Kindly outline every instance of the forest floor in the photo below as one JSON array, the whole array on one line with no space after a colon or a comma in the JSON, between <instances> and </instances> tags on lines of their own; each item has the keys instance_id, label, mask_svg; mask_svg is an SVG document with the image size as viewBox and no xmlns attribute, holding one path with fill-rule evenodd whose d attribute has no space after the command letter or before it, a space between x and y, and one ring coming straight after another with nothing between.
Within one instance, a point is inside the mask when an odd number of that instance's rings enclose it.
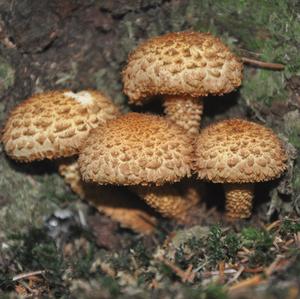
<instances>
[{"instance_id":1,"label":"forest floor","mask_svg":"<svg viewBox=\"0 0 300 299\"><path fill-rule=\"evenodd\" d=\"M159 217L157 226L153 235L143 236L123 228L78 198L58 175L55 165L47 160L26 165L10 160L0 147L0 298L36 297L57 298L247 298L300 298L300 172L299 161L300 137L300 5L298 0L278 1L222 0L218 1L178 0L101 1L59 0L48 1L32 0L0 0L0 127L2 127L12 108L34 93L56 89L71 89L76 91L91 88L102 90L125 110L162 112L160 104L150 104L143 108L128 107L126 98L122 93L120 73L126 62L128 53L140 42L149 37L172 31L191 30L209 32L221 38L237 55L258 60L284 64L284 71L269 70L245 65L243 85L239 90L223 97L207 97L202 127L216 121L232 117L246 118L272 128L285 144L288 155L288 170L280 179L257 187L253 217L233 224L224 221L224 196L220 185L207 184L207 197L199 207L198 218L193 226L183 226Z\"/></svg>"}]
</instances>

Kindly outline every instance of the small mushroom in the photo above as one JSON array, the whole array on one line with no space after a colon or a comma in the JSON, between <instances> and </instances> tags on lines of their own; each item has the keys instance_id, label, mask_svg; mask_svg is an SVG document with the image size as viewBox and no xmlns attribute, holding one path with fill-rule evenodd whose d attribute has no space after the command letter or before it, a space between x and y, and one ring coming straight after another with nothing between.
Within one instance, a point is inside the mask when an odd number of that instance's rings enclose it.
<instances>
[{"instance_id":1,"label":"small mushroom","mask_svg":"<svg viewBox=\"0 0 300 299\"><path fill-rule=\"evenodd\" d=\"M64 178L66 182L70 185L71 189L83 199L87 200L91 204L100 212L108 216L115 221L119 222L122 227L129 228L139 233L148 234L152 233L156 225L156 219L142 201L131 197L119 188L115 187L102 186L93 184L89 184L82 181L79 169L78 160L73 157L62 161L59 166L59 172Z\"/></svg>"},{"instance_id":2,"label":"small mushroom","mask_svg":"<svg viewBox=\"0 0 300 299\"><path fill-rule=\"evenodd\" d=\"M190 206L196 203L186 200L172 189L172 194L167 197L167 192L164 188L163 184L177 182L186 176L191 176L191 166L193 150L193 140L183 129L169 121L161 117L147 114L130 113L121 116L92 131L79 157L79 164L81 173L84 180L104 185L109 184L131 186L137 193L141 195L148 204L166 216L171 217L180 218L184 217L185 213Z\"/></svg>"},{"instance_id":3,"label":"small mushroom","mask_svg":"<svg viewBox=\"0 0 300 299\"><path fill-rule=\"evenodd\" d=\"M239 59L217 38L208 33L190 32L175 32L152 38L139 45L129 56L127 65L123 71L123 75L124 93L129 97L130 103L141 104L149 97L156 95L163 95L165 112L168 117L176 123L192 133L198 133L201 115L203 109L202 98L210 95L220 95L231 92L241 84L243 65Z\"/></svg>"},{"instance_id":4,"label":"small mushroom","mask_svg":"<svg viewBox=\"0 0 300 299\"><path fill-rule=\"evenodd\" d=\"M268 181L279 177L287 167L286 162L287 158L281 142L271 129L255 123L239 119L233 119L219 122L203 129L196 142L196 158L194 167L199 179L201 179L224 184L226 199L226 210L228 218L248 218L251 214L254 187L254 183L259 182Z\"/></svg>"},{"instance_id":5,"label":"small mushroom","mask_svg":"<svg viewBox=\"0 0 300 299\"><path fill-rule=\"evenodd\" d=\"M80 178L76 156L91 130L120 114L118 107L108 98L98 91L87 90L76 93L66 90L36 94L23 102L12 111L5 125L2 140L6 153L15 160L23 162L46 159L57 159L59 172L74 192L94 205L97 209L123 225L139 232L148 233L153 230L155 220L137 204L132 201L127 201L125 205L119 205L120 197L117 191L115 196L109 196L107 190L86 185Z\"/></svg>"}]
</instances>

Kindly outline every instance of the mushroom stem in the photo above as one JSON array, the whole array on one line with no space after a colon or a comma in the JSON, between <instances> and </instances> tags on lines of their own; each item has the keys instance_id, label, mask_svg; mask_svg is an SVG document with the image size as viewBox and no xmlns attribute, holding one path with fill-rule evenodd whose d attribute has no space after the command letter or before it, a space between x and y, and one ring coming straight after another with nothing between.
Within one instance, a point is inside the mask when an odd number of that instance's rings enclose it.
<instances>
[{"instance_id":1,"label":"mushroom stem","mask_svg":"<svg viewBox=\"0 0 300 299\"><path fill-rule=\"evenodd\" d=\"M57 160L57 165L59 174L63 177L64 181L69 185L72 191L76 194L82 199L85 197L84 183L81 179L79 168L77 161L78 156L71 156L73 157L66 158L62 158Z\"/></svg>"},{"instance_id":2,"label":"mushroom stem","mask_svg":"<svg viewBox=\"0 0 300 299\"><path fill-rule=\"evenodd\" d=\"M184 223L187 221L187 212L191 207L196 205L199 201L199 197L194 196L191 190L187 189L184 195L176 188L172 185L165 185L161 186L131 186L132 191L136 193L140 197L150 206L160 213L165 217L174 218L178 221Z\"/></svg>"},{"instance_id":3,"label":"mushroom stem","mask_svg":"<svg viewBox=\"0 0 300 299\"><path fill-rule=\"evenodd\" d=\"M164 96L164 102L163 104L165 113L167 117L177 124L185 129L190 133L195 134L199 133L200 122L203 110L203 102L201 97L181 96L172 96Z\"/></svg>"},{"instance_id":4,"label":"mushroom stem","mask_svg":"<svg viewBox=\"0 0 300 299\"><path fill-rule=\"evenodd\" d=\"M90 184L82 181L76 156L69 158L60 159L58 163L58 171L65 181L70 187L74 193L78 194L80 198L85 200L99 211L109 217L113 220L120 223L124 227L129 228L139 233L148 234L152 233L155 228L156 220L143 206L144 202L126 198L122 191L114 189L112 187Z\"/></svg>"},{"instance_id":5,"label":"mushroom stem","mask_svg":"<svg viewBox=\"0 0 300 299\"><path fill-rule=\"evenodd\" d=\"M239 219L246 218L250 217L252 208L252 202L254 195L254 184L225 184L224 187L226 199L226 214L228 218L235 219Z\"/></svg>"}]
</instances>

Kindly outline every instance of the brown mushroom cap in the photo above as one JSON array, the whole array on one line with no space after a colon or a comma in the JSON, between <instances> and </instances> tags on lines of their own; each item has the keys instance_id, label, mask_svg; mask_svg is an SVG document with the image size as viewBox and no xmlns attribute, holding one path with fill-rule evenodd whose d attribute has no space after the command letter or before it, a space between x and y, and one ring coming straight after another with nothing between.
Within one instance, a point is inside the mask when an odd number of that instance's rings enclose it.
<instances>
[{"instance_id":1,"label":"brown mushroom cap","mask_svg":"<svg viewBox=\"0 0 300 299\"><path fill-rule=\"evenodd\" d=\"M162 117L151 115L134 113L130 113L110 121L94 130L90 134L80 155L79 160L80 169L84 180L96 182L100 184L108 184L131 185L141 184L145 185L153 183L153 184L160 185L166 182L172 182L179 181L182 177L190 175L193 146L192 139L183 129Z\"/></svg>"},{"instance_id":2,"label":"brown mushroom cap","mask_svg":"<svg viewBox=\"0 0 300 299\"><path fill-rule=\"evenodd\" d=\"M194 97L205 96L209 94L219 95L230 92L241 84L243 66L239 59L217 38L208 33L188 32L177 32L155 37L146 41L140 45L130 54L127 65L123 71L124 92L129 98L132 103L140 103L147 97L160 94L165 95L189 95Z\"/></svg>"},{"instance_id":3,"label":"brown mushroom cap","mask_svg":"<svg viewBox=\"0 0 300 299\"><path fill-rule=\"evenodd\" d=\"M269 129L261 125L251 122L239 119L231 119L214 124L204 129L201 133L196 142L196 156L195 169L200 179L206 179L216 183L246 183L263 181L267 181L277 177L286 169L286 155L281 142L275 134Z\"/></svg>"},{"instance_id":4,"label":"brown mushroom cap","mask_svg":"<svg viewBox=\"0 0 300 299\"><path fill-rule=\"evenodd\" d=\"M2 140L5 150L9 156L16 160L27 162L46 158L50 159L60 157L70 156L78 153L78 149L82 142L88 135L90 130L119 114L118 108L112 102L100 92L87 90L76 93L69 91L59 91L47 92L35 95L26 100L19 105L12 111L4 128Z\"/></svg>"}]
</instances>

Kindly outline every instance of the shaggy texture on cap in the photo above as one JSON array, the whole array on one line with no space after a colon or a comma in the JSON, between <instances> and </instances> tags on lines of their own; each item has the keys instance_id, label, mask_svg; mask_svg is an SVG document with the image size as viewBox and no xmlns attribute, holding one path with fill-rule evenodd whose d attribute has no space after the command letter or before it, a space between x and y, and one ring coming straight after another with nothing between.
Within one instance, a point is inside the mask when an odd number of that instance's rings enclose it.
<instances>
[{"instance_id":1,"label":"shaggy texture on cap","mask_svg":"<svg viewBox=\"0 0 300 299\"><path fill-rule=\"evenodd\" d=\"M79 159L80 169L84 180L96 182L102 184L134 185L139 184L147 185L152 183L158 185L164 184L166 182L173 182L178 181L185 176L190 176L191 170L191 163L193 152L193 140L183 129L162 117L147 114L129 113L109 122L92 131L86 142Z\"/></svg>"},{"instance_id":2,"label":"shaggy texture on cap","mask_svg":"<svg viewBox=\"0 0 300 299\"><path fill-rule=\"evenodd\" d=\"M98 91L83 91L76 93L69 91L53 91L35 95L26 100L16 107L11 113L4 128L2 140L6 153L14 159L25 162L47 158L49 159L70 156L78 153L78 150L82 142L88 135L91 129L96 127L107 120L115 118L119 113L118 107L114 105L111 100Z\"/></svg>"},{"instance_id":3,"label":"shaggy texture on cap","mask_svg":"<svg viewBox=\"0 0 300 299\"><path fill-rule=\"evenodd\" d=\"M145 98L155 95L189 95L194 97L205 96L209 94L219 95L229 93L241 84L243 65L239 59L217 38L208 33L188 32L177 32L155 37L146 41L140 45L130 54L127 65L123 71L124 92L129 98L132 103L141 104Z\"/></svg>"},{"instance_id":4,"label":"shaggy texture on cap","mask_svg":"<svg viewBox=\"0 0 300 299\"><path fill-rule=\"evenodd\" d=\"M241 119L232 119L219 122L204 129L201 133L196 142L196 152L195 169L200 179L206 179L216 183L245 183L267 181L280 176L286 168L286 155L281 142L275 134L269 129L261 125Z\"/></svg>"}]
</instances>

